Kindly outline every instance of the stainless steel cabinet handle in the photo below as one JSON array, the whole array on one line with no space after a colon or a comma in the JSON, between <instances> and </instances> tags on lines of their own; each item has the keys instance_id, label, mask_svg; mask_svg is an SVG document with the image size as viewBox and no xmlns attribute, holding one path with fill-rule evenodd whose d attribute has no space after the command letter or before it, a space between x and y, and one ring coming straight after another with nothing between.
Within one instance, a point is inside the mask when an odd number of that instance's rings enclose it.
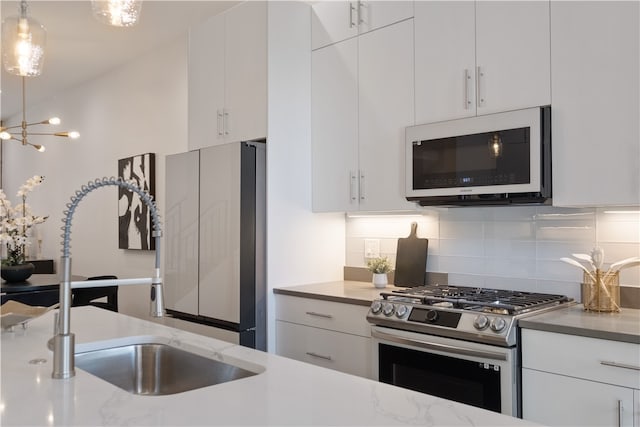
<instances>
[{"instance_id":1,"label":"stainless steel cabinet handle","mask_svg":"<svg viewBox=\"0 0 640 427\"><path fill-rule=\"evenodd\" d=\"M229 135L230 130L229 119L229 111L225 109L224 111L223 109L223 123L224 133L225 135Z\"/></svg>"},{"instance_id":2,"label":"stainless steel cabinet handle","mask_svg":"<svg viewBox=\"0 0 640 427\"><path fill-rule=\"evenodd\" d=\"M640 366L629 365L611 361L600 361L601 366L602 365L616 367L620 368L636 370L640 371Z\"/></svg>"},{"instance_id":3,"label":"stainless steel cabinet handle","mask_svg":"<svg viewBox=\"0 0 640 427\"><path fill-rule=\"evenodd\" d=\"M623 414L623 404L621 400L618 400L617 404L618 408L618 427L620 427L622 426Z\"/></svg>"},{"instance_id":4,"label":"stainless steel cabinet handle","mask_svg":"<svg viewBox=\"0 0 640 427\"><path fill-rule=\"evenodd\" d=\"M349 27L352 28L357 25L354 21L353 16L356 9L356 8L353 3L354 2L350 2L349 5Z\"/></svg>"},{"instance_id":5,"label":"stainless steel cabinet handle","mask_svg":"<svg viewBox=\"0 0 640 427\"><path fill-rule=\"evenodd\" d=\"M217 110L217 132L218 136L222 136L223 134L223 125L224 127L223 120L223 114L221 110Z\"/></svg>"},{"instance_id":6,"label":"stainless steel cabinet handle","mask_svg":"<svg viewBox=\"0 0 640 427\"><path fill-rule=\"evenodd\" d=\"M477 94L478 100L477 104L480 108L481 107L483 106L485 101L484 96L481 89L482 87L482 80L484 77L484 73L479 65L477 68Z\"/></svg>"},{"instance_id":7,"label":"stainless steel cabinet handle","mask_svg":"<svg viewBox=\"0 0 640 427\"><path fill-rule=\"evenodd\" d=\"M362 1L358 1L358 25L366 23L363 17L364 15L362 11L362 7L367 7L363 5Z\"/></svg>"},{"instance_id":8,"label":"stainless steel cabinet handle","mask_svg":"<svg viewBox=\"0 0 640 427\"><path fill-rule=\"evenodd\" d=\"M318 312L307 311L306 314L313 316L314 316L331 319L333 316L329 314L317 313Z\"/></svg>"},{"instance_id":9,"label":"stainless steel cabinet handle","mask_svg":"<svg viewBox=\"0 0 640 427\"><path fill-rule=\"evenodd\" d=\"M471 99L470 101L469 91L471 76L468 69L464 69L464 109L469 109L471 105Z\"/></svg>"},{"instance_id":10,"label":"stainless steel cabinet handle","mask_svg":"<svg viewBox=\"0 0 640 427\"><path fill-rule=\"evenodd\" d=\"M351 203L355 202L357 200L356 191L355 187L356 187L357 176L356 175L353 171L350 171L349 174L350 197Z\"/></svg>"},{"instance_id":11,"label":"stainless steel cabinet handle","mask_svg":"<svg viewBox=\"0 0 640 427\"><path fill-rule=\"evenodd\" d=\"M322 355L312 352L306 352L307 355L325 360L330 361L332 361L332 358L329 356Z\"/></svg>"},{"instance_id":12,"label":"stainless steel cabinet handle","mask_svg":"<svg viewBox=\"0 0 640 427\"><path fill-rule=\"evenodd\" d=\"M363 201L365 200L365 176L364 172L360 172L359 188L360 200Z\"/></svg>"}]
</instances>

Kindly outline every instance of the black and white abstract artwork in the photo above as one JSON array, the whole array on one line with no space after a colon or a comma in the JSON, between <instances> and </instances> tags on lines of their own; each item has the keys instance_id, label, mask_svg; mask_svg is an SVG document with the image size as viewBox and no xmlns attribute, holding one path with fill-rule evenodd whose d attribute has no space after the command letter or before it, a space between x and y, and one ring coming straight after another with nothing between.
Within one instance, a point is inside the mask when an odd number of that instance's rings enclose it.
<instances>
[{"instance_id":1,"label":"black and white abstract artwork","mask_svg":"<svg viewBox=\"0 0 640 427\"><path fill-rule=\"evenodd\" d=\"M155 239L151 237L153 227L149 209L141 200L139 195L122 187L118 187L119 233L119 249L155 250ZM126 181L131 182L155 197L155 153L149 153L118 160L118 177Z\"/></svg>"}]
</instances>

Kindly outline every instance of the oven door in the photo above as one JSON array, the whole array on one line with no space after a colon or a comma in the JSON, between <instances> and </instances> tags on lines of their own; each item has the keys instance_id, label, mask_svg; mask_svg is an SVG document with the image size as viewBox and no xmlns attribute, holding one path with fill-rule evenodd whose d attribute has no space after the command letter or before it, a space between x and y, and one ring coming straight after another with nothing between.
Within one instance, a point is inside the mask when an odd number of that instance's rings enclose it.
<instances>
[{"instance_id":1,"label":"oven door","mask_svg":"<svg viewBox=\"0 0 640 427\"><path fill-rule=\"evenodd\" d=\"M519 416L517 353L516 348L506 348L406 331L377 326L372 326L373 366L373 377L379 381L512 416Z\"/></svg>"}]
</instances>

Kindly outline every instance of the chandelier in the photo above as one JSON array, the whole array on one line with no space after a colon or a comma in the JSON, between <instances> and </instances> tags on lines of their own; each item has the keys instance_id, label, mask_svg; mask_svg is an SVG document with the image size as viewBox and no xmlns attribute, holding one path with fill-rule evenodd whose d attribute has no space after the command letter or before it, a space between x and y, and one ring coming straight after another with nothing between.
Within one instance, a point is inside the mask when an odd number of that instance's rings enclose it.
<instances>
[{"instance_id":1,"label":"chandelier","mask_svg":"<svg viewBox=\"0 0 640 427\"><path fill-rule=\"evenodd\" d=\"M129 27L134 25L137 23L141 9L142 1L140 0L93 0L91 1L93 13L96 19L101 22L112 26L123 27Z\"/></svg>"},{"instance_id":2,"label":"chandelier","mask_svg":"<svg viewBox=\"0 0 640 427\"><path fill-rule=\"evenodd\" d=\"M67 137L73 139L79 138L79 133L75 131L63 132L54 132L50 133L42 132L30 132L28 128L32 126L49 124L52 125L56 125L60 124L60 119L56 117L49 118L49 119L37 122L27 123L26 119L25 84L26 84L24 75L22 78L22 119L21 124L7 127L0 126L0 140L14 140L18 141L24 146L28 145L31 146L40 152L45 152L45 146L38 144L34 144L29 141L29 137L33 135L43 135L63 137ZM21 132L17 136L11 133L11 130L18 130Z\"/></svg>"},{"instance_id":3,"label":"chandelier","mask_svg":"<svg viewBox=\"0 0 640 427\"><path fill-rule=\"evenodd\" d=\"M19 16L14 16L6 18L2 24L2 58L5 70L12 74L22 76L37 76L41 74L44 60L44 48L46 40L46 29L36 20L27 16L28 8L26 0L21 0L19 9L20 11Z\"/></svg>"}]
</instances>

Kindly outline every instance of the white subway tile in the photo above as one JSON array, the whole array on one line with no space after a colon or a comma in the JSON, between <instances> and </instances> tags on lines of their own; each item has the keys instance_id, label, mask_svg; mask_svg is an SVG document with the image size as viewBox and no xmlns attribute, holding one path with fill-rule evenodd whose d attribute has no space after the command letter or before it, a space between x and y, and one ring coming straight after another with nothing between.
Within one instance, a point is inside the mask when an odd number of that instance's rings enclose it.
<instances>
[{"instance_id":1,"label":"white subway tile","mask_svg":"<svg viewBox=\"0 0 640 427\"><path fill-rule=\"evenodd\" d=\"M485 274L486 269L484 257L472 257L450 256L440 256L440 270L445 272L454 273L477 274Z\"/></svg>"},{"instance_id":2,"label":"white subway tile","mask_svg":"<svg viewBox=\"0 0 640 427\"><path fill-rule=\"evenodd\" d=\"M488 257L500 257L504 258L515 257L527 257L530 259L535 260L536 254L536 241L530 241L489 239L484 242L485 251L484 254Z\"/></svg>"},{"instance_id":3,"label":"white subway tile","mask_svg":"<svg viewBox=\"0 0 640 427\"><path fill-rule=\"evenodd\" d=\"M484 244L483 240L465 239L440 239L440 255L445 256L457 256L480 257L484 256Z\"/></svg>"},{"instance_id":4,"label":"white subway tile","mask_svg":"<svg viewBox=\"0 0 640 427\"><path fill-rule=\"evenodd\" d=\"M483 228L483 222L477 221L441 221L440 226L440 239L482 239L484 235Z\"/></svg>"}]
</instances>

